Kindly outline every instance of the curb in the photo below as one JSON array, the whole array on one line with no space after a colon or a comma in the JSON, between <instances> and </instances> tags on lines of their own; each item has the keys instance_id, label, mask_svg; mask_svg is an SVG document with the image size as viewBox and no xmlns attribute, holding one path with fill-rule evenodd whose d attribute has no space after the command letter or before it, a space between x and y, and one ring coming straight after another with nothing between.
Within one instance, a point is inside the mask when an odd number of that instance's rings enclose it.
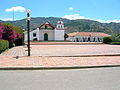
<instances>
[{"instance_id":1,"label":"curb","mask_svg":"<svg viewBox=\"0 0 120 90\"><path fill-rule=\"evenodd\" d=\"M40 57L98 57L105 56L103 57L112 56L120 56L120 54L107 54L109 55L106 54L104 55L79 55L67 56L68 55L64 56L37 56Z\"/></svg>"},{"instance_id":2,"label":"curb","mask_svg":"<svg viewBox=\"0 0 120 90\"><path fill-rule=\"evenodd\" d=\"M34 56L31 55L30 58L31 56L34 57L105 57L110 56L108 57L116 56L120 56L120 54L107 54L109 55L105 54L103 55L78 55L68 56L70 55L66 56L68 55L64 56L63 55L59 56L48 56L50 55L46 56L40 56L39 55L37 56L32 55ZM25 56L18 56L14 55L16 56L12 56L13 58L20 57L29 57L27 55ZM2 56L3 56L3 55L2 54Z\"/></svg>"},{"instance_id":3,"label":"curb","mask_svg":"<svg viewBox=\"0 0 120 90\"><path fill-rule=\"evenodd\" d=\"M35 66L31 67L0 67L0 70L63 70L68 69L66 70L71 69L83 69L96 68L102 68L115 67L120 67L120 65L103 65L99 66L80 66L66 67L33 67Z\"/></svg>"}]
</instances>

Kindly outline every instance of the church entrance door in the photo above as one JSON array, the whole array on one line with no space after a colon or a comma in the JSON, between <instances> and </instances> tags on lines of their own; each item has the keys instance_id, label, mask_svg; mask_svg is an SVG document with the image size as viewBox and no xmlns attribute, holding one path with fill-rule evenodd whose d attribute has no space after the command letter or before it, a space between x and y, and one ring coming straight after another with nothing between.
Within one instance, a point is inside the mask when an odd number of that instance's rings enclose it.
<instances>
[{"instance_id":1,"label":"church entrance door","mask_svg":"<svg viewBox=\"0 0 120 90\"><path fill-rule=\"evenodd\" d=\"M44 41L48 41L48 34L46 32L44 35Z\"/></svg>"}]
</instances>

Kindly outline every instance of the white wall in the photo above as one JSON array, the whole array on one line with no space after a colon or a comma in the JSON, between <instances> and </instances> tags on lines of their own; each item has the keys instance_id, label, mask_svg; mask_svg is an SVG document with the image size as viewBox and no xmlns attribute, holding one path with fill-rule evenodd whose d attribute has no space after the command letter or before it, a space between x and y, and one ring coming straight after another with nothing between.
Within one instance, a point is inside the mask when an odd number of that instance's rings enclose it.
<instances>
[{"instance_id":1,"label":"white wall","mask_svg":"<svg viewBox=\"0 0 120 90\"><path fill-rule=\"evenodd\" d=\"M49 30L43 29L39 30L39 28L36 29L30 32L30 40L35 40L33 39L37 38L37 40L44 40L44 34L47 33L48 35L48 40L64 40L64 30ZM27 32L25 32L25 36L24 34L25 37L24 40L27 41ZM36 37L33 37L33 33L36 33Z\"/></svg>"},{"instance_id":2,"label":"white wall","mask_svg":"<svg viewBox=\"0 0 120 90\"><path fill-rule=\"evenodd\" d=\"M55 40L64 40L64 30L53 30L55 31L55 35L53 36L55 36Z\"/></svg>"},{"instance_id":3,"label":"white wall","mask_svg":"<svg viewBox=\"0 0 120 90\"><path fill-rule=\"evenodd\" d=\"M75 41L76 43L76 39L77 37L79 42L83 42L83 38L86 38L85 42L89 41L88 40L88 36L76 36L74 37L68 37L67 40L71 41ZM90 36L90 41L92 42L94 42L92 41L96 42L103 42L103 37L99 37L95 36L97 37L91 37ZM98 40L98 38L101 40L99 41ZM95 41L94 40L94 38L95 38Z\"/></svg>"},{"instance_id":4,"label":"white wall","mask_svg":"<svg viewBox=\"0 0 120 90\"><path fill-rule=\"evenodd\" d=\"M54 40L54 30L43 30L45 29L39 30L39 28L36 29L30 32L30 40L35 40L33 39L37 38L37 40L44 40L44 34L47 33L48 35L48 40ZM27 41L28 36L27 38L27 32L25 32L24 36L24 38L25 36L24 41ZM36 37L33 37L33 33L36 33Z\"/></svg>"},{"instance_id":5,"label":"white wall","mask_svg":"<svg viewBox=\"0 0 120 90\"><path fill-rule=\"evenodd\" d=\"M39 31L39 40L44 40L44 34L47 33L48 35L48 40L54 40L54 30L48 30L44 29L46 30L43 29Z\"/></svg>"},{"instance_id":6,"label":"white wall","mask_svg":"<svg viewBox=\"0 0 120 90\"><path fill-rule=\"evenodd\" d=\"M24 41L27 41L27 32L25 30L24 35Z\"/></svg>"},{"instance_id":7,"label":"white wall","mask_svg":"<svg viewBox=\"0 0 120 90\"><path fill-rule=\"evenodd\" d=\"M30 40L35 40L33 39L37 38L38 41L39 39L39 29L38 28L30 32ZM26 35L28 35L27 30L24 34L24 41L27 41L28 40L28 36ZM33 38L33 33L36 33L36 37L34 37Z\"/></svg>"},{"instance_id":8,"label":"white wall","mask_svg":"<svg viewBox=\"0 0 120 90\"><path fill-rule=\"evenodd\" d=\"M31 32L30 33L30 40L35 40L33 39L37 38L38 41L39 39L39 29L38 28L36 29ZM36 33L36 38L35 36L34 38L33 33Z\"/></svg>"}]
</instances>

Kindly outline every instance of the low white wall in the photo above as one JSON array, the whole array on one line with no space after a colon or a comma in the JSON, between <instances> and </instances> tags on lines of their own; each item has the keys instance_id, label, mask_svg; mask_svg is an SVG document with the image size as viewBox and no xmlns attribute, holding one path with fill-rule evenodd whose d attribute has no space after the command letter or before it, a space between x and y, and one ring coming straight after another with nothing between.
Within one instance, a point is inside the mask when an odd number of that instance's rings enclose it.
<instances>
[{"instance_id":1,"label":"low white wall","mask_svg":"<svg viewBox=\"0 0 120 90\"><path fill-rule=\"evenodd\" d=\"M78 39L78 43L79 42L89 42L88 37L89 39L89 37L85 36L87 37L83 36L76 36L74 37L68 37L67 40L72 41L73 41L77 42L77 38ZM90 37L90 41L91 42L103 42L103 37L94 37ZM83 40L84 37L85 40ZM97 39L99 38L99 40ZM95 39L94 40L94 38L95 38Z\"/></svg>"}]
</instances>

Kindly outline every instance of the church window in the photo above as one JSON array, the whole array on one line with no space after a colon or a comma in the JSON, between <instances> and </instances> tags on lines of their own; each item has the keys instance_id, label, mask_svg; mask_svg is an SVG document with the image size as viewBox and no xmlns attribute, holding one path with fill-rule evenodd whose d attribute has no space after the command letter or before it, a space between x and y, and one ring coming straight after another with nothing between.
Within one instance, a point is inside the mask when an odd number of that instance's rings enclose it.
<instances>
[{"instance_id":1,"label":"church window","mask_svg":"<svg viewBox=\"0 0 120 90\"><path fill-rule=\"evenodd\" d=\"M45 26L45 30L46 29L49 27Z\"/></svg>"},{"instance_id":2,"label":"church window","mask_svg":"<svg viewBox=\"0 0 120 90\"><path fill-rule=\"evenodd\" d=\"M62 24L61 28L64 28Z\"/></svg>"},{"instance_id":3,"label":"church window","mask_svg":"<svg viewBox=\"0 0 120 90\"><path fill-rule=\"evenodd\" d=\"M61 28L61 26L58 26L58 28Z\"/></svg>"},{"instance_id":4,"label":"church window","mask_svg":"<svg viewBox=\"0 0 120 90\"><path fill-rule=\"evenodd\" d=\"M36 33L33 33L33 37L36 37Z\"/></svg>"}]
</instances>

